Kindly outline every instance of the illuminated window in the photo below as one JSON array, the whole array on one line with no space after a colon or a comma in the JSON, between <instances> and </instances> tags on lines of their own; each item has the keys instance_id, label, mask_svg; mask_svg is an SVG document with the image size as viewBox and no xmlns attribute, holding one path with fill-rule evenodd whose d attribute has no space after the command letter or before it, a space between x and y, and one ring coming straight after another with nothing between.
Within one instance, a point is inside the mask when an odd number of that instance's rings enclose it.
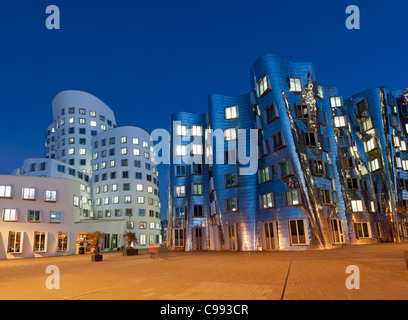
<instances>
[{"instance_id":1,"label":"illuminated window","mask_svg":"<svg viewBox=\"0 0 408 320\"><path fill-rule=\"evenodd\" d=\"M364 210L363 205L363 201L361 200L352 200L351 203L352 208L352 212L363 212Z\"/></svg>"},{"instance_id":2,"label":"illuminated window","mask_svg":"<svg viewBox=\"0 0 408 320\"><path fill-rule=\"evenodd\" d=\"M194 136L202 136L203 134L202 130L202 126L194 125L191 128L191 135Z\"/></svg>"},{"instance_id":3,"label":"illuminated window","mask_svg":"<svg viewBox=\"0 0 408 320\"><path fill-rule=\"evenodd\" d=\"M203 153L203 148L202 144L193 144L192 147L193 155L202 155Z\"/></svg>"},{"instance_id":4,"label":"illuminated window","mask_svg":"<svg viewBox=\"0 0 408 320\"><path fill-rule=\"evenodd\" d=\"M259 82L258 80L257 87L257 93L258 97L262 97L263 96L270 91L271 91L271 88L269 83L269 79L268 75L265 75Z\"/></svg>"},{"instance_id":5,"label":"illuminated window","mask_svg":"<svg viewBox=\"0 0 408 320\"><path fill-rule=\"evenodd\" d=\"M185 187L184 185L180 186L175 186L175 196L178 197L184 197L186 196L186 192Z\"/></svg>"},{"instance_id":6,"label":"illuminated window","mask_svg":"<svg viewBox=\"0 0 408 320\"><path fill-rule=\"evenodd\" d=\"M127 149L128 148L124 147L120 149L120 154L125 155L127 154Z\"/></svg>"},{"instance_id":7,"label":"illuminated window","mask_svg":"<svg viewBox=\"0 0 408 320\"><path fill-rule=\"evenodd\" d=\"M23 246L24 232L18 232L10 231L9 234L9 241L7 253L22 253L23 249Z\"/></svg>"},{"instance_id":8,"label":"illuminated window","mask_svg":"<svg viewBox=\"0 0 408 320\"><path fill-rule=\"evenodd\" d=\"M285 191L284 194L284 198L285 206L296 206L301 204L301 199L299 189L292 189L294 190Z\"/></svg>"},{"instance_id":9,"label":"illuminated window","mask_svg":"<svg viewBox=\"0 0 408 320\"><path fill-rule=\"evenodd\" d=\"M35 200L36 198L36 188L23 187L22 190L22 198L28 200Z\"/></svg>"},{"instance_id":10,"label":"illuminated window","mask_svg":"<svg viewBox=\"0 0 408 320\"><path fill-rule=\"evenodd\" d=\"M334 123L335 127L345 127L347 123L346 117L344 116L335 116L334 119Z\"/></svg>"},{"instance_id":11,"label":"illuminated window","mask_svg":"<svg viewBox=\"0 0 408 320\"><path fill-rule=\"evenodd\" d=\"M139 143L139 139L137 138L133 138L132 141L133 144L138 145Z\"/></svg>"},{"instance_id":12,"label":"illuminated window","mask_svg":"<svg viewBox=\"0 0 408 320\"><path fill-rule=\"evenodd\" d=\"M186 145L176 145L176 156L186 156L187 154L187 150Z\"/></svg>"},{"instance_id":13,"label":"illuminated window","mask_svg":"<svg viewBox=\"0 0 408 320\"><path fill-rule=\"evenodd\" d=\"M330 102L331 108L337 108L342 107L342 100L340 96L332 96L334 97L330 97Z\"/></svg>"},{"instance_id":14,"label":"illuminated window","mask_svg":"<svg viewBox=\"0 0 408 320\"><path fill-rule=\"evenodd\" d=\"M176 131L178 136L187 136L187 126L183 125L179 125L181 124L177 125L177 131Z\"/></svg>"},{"instance_id":15,"label":"illuminated window","mask_svg":"<svg viewBox=\"0 0 408 320\"><path fill-rule=\"evenodd\" d=\"M225 115L225 119L229 120L234 119L236 119L238 116L237 111L237 106L233 106L231 107L227 107L224 109Z\"/></svg>"},{"instance_id":16,"label":"illuminated window","mask_svg":"<svg viewBox=\"0 0 408 320\"><path fill-rule=\"evenodd\" d=\"M17 209L3 209L3 221L17 221L18 219Z\"/></svg>"},{"instance_id":17,"label":"illuminated window","mask_svg":"<svg viewBox=\"0 0 408 320\"><path fill-rule=\"evenodd\" d=\"M227 128L229 129L225 129L225 140L227 141L236 140L236 128Z\"/></svg>"},{"instance_id":18,"label":"illuminated window","mask_svg":"<svg viewBox=\"0 0 408 320\"><path fill-rule=\"evenodd\" d=\"M408 160L402 160L402 168L404 171L408 171Z\"/></svg>"},{"instance_id":19,"label":"illuminated window","mask_svg":"<svg viewBox=\"0 0 408 320\"><path fill-rule=\"evenodd\" d=\"M96 127L97 123L96 125L96 121L92 120L91 122L90 120L90 126L92 127Z\"/></svg>"},{"instance_id":20,"label":"illuminated window","mask_svg":"<svg viewBox=\"0 0 408 320\"><path fill-rule=\"evenodd\" d=\"M45 232L35 232L34 235L34 252L46 252L46 243L47 233Z\"/></svg>"},{"instance_id":21,"label":"illuminated window","mask_svg":"<svg viewBox=\"0 0 408 320\"><path fill-rule=\"evenodd\" d=\"M274 199L273 194L274 193L270 192L262 195L260 195L261 203L261 209L266 209L273 208L274 206Z\"/></svg>"},{"instance_id":22,"label":"illuminated window","mask_svg":"<svg viewBox=\"0 0 408 320\"><path fill-rule=\"evenodd\" d=\"M12 198L12 197L13 191L12 193L13 187L10 185L0 185L0 197L3 198Z\"/></svg>"},{"instance_id":23,"label":"illuminated window","mask_svg":"<svg viewBox=\"0 0 408 320\"><path fill-rule=\"evenodd\" d=\"M203 184L198 184L194 183L193 186L193 195L203 195Z\"/></svg>"},{"instance_id":24,"label":"illuminated window","mask_svg":"<svg viewBox=\"0 0 408 320\"><path fill-rule=\"evenodd\" d=\"M67 251L68 249L68 233L66 232L58 232L58 243L57 250L60 251Z\"/></svg>"},{"instance_id":25,"label":"illuminated window","mask_svg":"<svg viewBox=\"0 0 408 320\"><path fill-rule=\"evenodd\" d=\"M379 158L376 158L376 159L369 161L369 167L371 172L378 170L381 168L381 162Z\"/></svg>"},{"instance_id":26,"label":"illuminated window","mask_svg":"<svg viewBox=\"0 0 408 320\"><path fill-rule=\"evenodd\" d=\"M289 91L293 92L298 93L302 92L302 82L301 78L289 78Z\"/></svg>"},{"instance_id":27,"label":"illuminated window","mask_svg":"<svg viewBox=\"0 0 408 320\"><path fill-rule=\"evenodd\" d=\"M44 201L51 202L56 202L57 200L57 191L55 190L45 190L44 197Z\"/></svg>"},{"instance_id":28,"label":"illuminated window","mask_svg":"<svg viewBox=\"0 0 408 320\"><path fill-rule=\"evenodd\" d=\"M369 152L375 149L376 147L376 141L374 137L369 140L365 142L364 143L365 151L368 152Z\"/></svg>"}]
</instances>

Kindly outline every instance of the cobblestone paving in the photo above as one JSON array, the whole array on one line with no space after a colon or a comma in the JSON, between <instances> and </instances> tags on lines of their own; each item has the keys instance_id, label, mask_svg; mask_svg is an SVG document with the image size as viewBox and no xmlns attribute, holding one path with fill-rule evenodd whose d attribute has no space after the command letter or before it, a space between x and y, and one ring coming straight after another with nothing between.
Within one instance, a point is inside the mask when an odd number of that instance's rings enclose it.
<instances>
[{"instance_id":1,"label":"cobblestone paving","mask_svg":"<svg viewBox=\"0 0 408 320\"><path fill-rule=\"evenodd\" d=\"M376 300L397 299L408 300L408 273L403 252L408 250L408 244L384 244L360 246L345 246L331 250L271 252L171 252L159 259L151 259L148 254L125 257L118 252L104 253L104 262L92 263L89 255L28 259L0 260L0 299L47 299L51 300L68 299L92 299L178 300L277 300L306 299L310 300L331 299L365 299ZM360 273L360 289L347 290L345 283L350 274L346 274L346 268L350 265L358 266ZM48 265L58 266L60 271L60 289L47 289L45 283L50 274L44 273Z\"/></svg>"}]
</instances>

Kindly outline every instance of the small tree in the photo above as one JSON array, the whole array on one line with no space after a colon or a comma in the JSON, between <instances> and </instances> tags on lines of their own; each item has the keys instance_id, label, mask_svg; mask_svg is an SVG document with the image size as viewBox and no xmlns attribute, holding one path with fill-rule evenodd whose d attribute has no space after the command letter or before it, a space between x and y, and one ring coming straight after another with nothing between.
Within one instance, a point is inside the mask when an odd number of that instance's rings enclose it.
<instances>
[{"instance_id":1,"label":"small tree","mask_svg":"<svg viewBox=\"0 0 408 320\"><path fill-rule=\"evenodd\" d=\"M94 255L98 255L99 253L99 246L105 234L99 231L95 231L95 232L89 234L88 236L91 241L90 245L94 250Z\"/></svg>"},{"instance_id":2,"label":"small tree","mask_svg":"<svg viewBox=\"0 0 408 320\"><path fill-rule=\"evenodd\" d=\"M137 241L136 234L133 232L128 231L123 234L123 238L126 243L127 249L131 249L131 243L133 242L137 244Z\"/></svg>"}]
</instances>

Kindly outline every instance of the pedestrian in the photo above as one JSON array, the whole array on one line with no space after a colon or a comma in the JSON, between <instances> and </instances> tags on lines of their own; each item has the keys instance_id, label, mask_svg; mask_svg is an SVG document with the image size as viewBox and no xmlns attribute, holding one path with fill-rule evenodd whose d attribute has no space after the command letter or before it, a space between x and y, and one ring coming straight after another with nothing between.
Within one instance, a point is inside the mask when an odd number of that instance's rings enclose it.
<instances>
[{"instance_id":1,"label":"pedestrian","mask_svg":"<svg viewBox=\"0 0 408 320\"><path fill-rule=\"evenodd\" d=\"M149 247L149 248L151 259L154 259L155 257L156 252L157 254L157 248L154 243L151 243Z\"/></svg>"}]
</instances>

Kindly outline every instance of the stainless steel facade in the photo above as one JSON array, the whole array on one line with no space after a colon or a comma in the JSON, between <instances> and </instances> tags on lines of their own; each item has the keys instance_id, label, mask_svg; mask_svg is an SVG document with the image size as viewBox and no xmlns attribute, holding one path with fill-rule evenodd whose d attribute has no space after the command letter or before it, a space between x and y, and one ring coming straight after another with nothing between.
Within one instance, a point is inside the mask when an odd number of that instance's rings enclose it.
<instances>
[{"instance_id":1,"label":"stainless steel facade","mask_svg":"<svg viewBox=\"0 0 408 320\"><path fill-rule=\"evenodd\" d=\"M174 139L171 144L169 180L169 234L174 240L174 229L183 229L184 243L169 241L169 248L217 250L293 250L311 248L328 248L346 243L361 244L382 241L399 241L407 232L404 211L408 198L408 162L405 121L408 114L407 90L392 91L383 87L365 91L345 100L336 87L323 87L317 80L316 73L311 63L288 61L271 53L257 59L250 72L251 91L241 96L209 94L209 113L197 115L181 112L173 114L171 122L177 121L188 130L195 124L211 130L223 130L225 137L210 149L203 146L203 159L211 158L214 163L204 163L202 174L197 178L188 169L182 178L175 172ZM239 162L228 163L229 157L237 158L241 146L249 155L255 146L258 150L257 163L258 171L254 174L241 174L240 169L248 165ZM199 179L205 190L199 197L187 191L181 199L175 195L175 185L187 185L186 189L192 188L192 179ZM199 220L191 215L191 208L197 200L204 206ZM176 218L174 209L184 205L186 214ZM195 238L203 239L204 245L194 246ZM238 136L239 129L246 129L245 139ZM255 130L257 139L250 140L250 132ZM223 145L224 151L216 151L219 144ZM182 144L191 144L188 136ZM205 133L200 143L206 144ZM197 234L198 227L203 229Z\"/></svg>"}]
</instances>

